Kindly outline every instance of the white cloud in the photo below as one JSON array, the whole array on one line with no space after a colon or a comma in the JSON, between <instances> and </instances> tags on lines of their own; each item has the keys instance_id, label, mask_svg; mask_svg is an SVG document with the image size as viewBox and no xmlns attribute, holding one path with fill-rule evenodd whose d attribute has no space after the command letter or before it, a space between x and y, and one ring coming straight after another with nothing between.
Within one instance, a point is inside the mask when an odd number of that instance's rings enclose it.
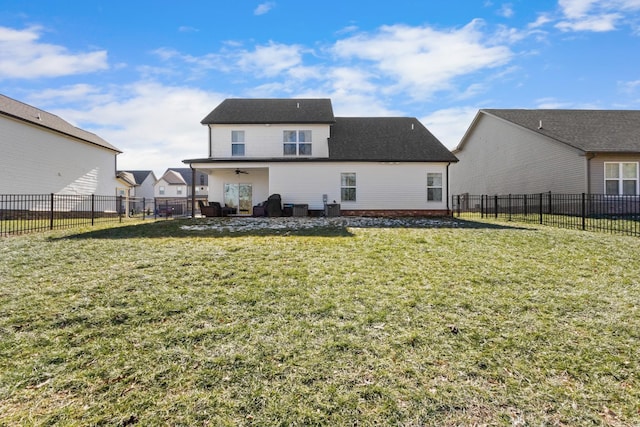
<instances>
[{"instance_id":1,"label":"white cloud","mask_svg":"<svg viewBox=\"0 0 640 427\"><path fill-rule=\"evenodd\" d=\"M507 3L502 5L500 9L498 11L498 15L508 18L512 17L514 15L514 11L512 5L509 3Z\"/></svg>"},{"instance_id":2,"label":"white cloud","mask_svg":"<svg viewBox=\"0 0 640 427\"><path fill-rule=\"evenodd\" d=\"M290 69L301 65L302 61L302 47L298 45L288 45L271 42L265 46L256 46L255 50L249 51L241 52L237 61L238 65L243 71L266 77L273 77Z\"/></svg>"},{"instance_id":3,"label":"white cloud","mask_svg":"<svg viewBox=\"0 0 640 427\"><path fill-rule=\"evenodd\" d=\"M0 27L0 78L32 79L46 77L55 77L89 73L107 69L107 51L101 50L85 53L71 53L65 47L56 45L38 42L42 31L41 27L32 27L22 30L17 30L5 27Z\"/></svg>"},{"instance_id":4,"label":"white cloud","mask_svg":"<svg viewBox=\"0 0 640 427\"><path fill-rule=\"evenodd\" d=\"M559 29L565 31L580 31L603 32L611 31L616 29L617 22L621 19L621 15L617 14L603 14L605 15L590 16L586 16L576 20L559 22L556 26Z\"/></svg>"},{"instance_id":5,"label":"white cloud","mask_svg":"<svg viewBox=\"0 0 640 427\"><path fill-rule=\"evenodd\" d=\"M54 97L58 105L66 104L66 108L59 108L49 111L82 128L95 133L124 152L118 156L118 169L151 169L157 174L162 174L167 167L185 167L181 160L192 158L208 157L206 129L199 122L224 99L223 95L186 87L164 86L157 83L139 82L128 86L108 89L79 85L48 92L41 96L42 103L46 103L44 96ZM74 103L83 92L85 95L82 103Z\"/></svg>"},{"instance_id":6,"label":"white cloud","mask_svg":"<svg viewBox=\"0 0 640 427\"><path fill-rule=\"evenodd\" d=\"M334 47L334 51L337 56L344 59L357 59L370 62L378 73L395 82L396 90L406 91L416 98L427 97L440 90L447 89L456 77L473 73L482 69L496 67L507 63L513 55L507 46L484 44L483 35L479 29L483 23L476 20L462 28L445 31L441 31L428 27L410 27L403 25L384 26L374 34L363 33L337 42Z\"/></svg>"},{"instance_id":7,"label":"white cloud","mask_svg":"<svg viewBox=\"0 0 640 427\"><path fill-rule=\"evenodd\" d=\"M564 17L556 26L558 28L564 31L580 31L603 32L616 30L625 17L625 13L640 10L640 0L559 0L560 9Z\"/></svg>"},{"instance_id":8,"label":"white cloud","mask_svg":"<svg viewBox=\"0 0 640 427\"><path fill-rule=\"evenodd\" d=\"M267 2L260 4L254 11L254 15L259 16L259 15L263 15L267 13L275 7L275 2Z\"/></svg>"},{"instance_id":9,"label":"white cloud","mask_svg":"<svg viewBox=\"0 0 640 427\"><path fill-rule=\"evenodd\" d=\"M455 107L436 111L420 119L420 120L431 132L435 136L448 148L452 150L458 145L467 129L473 120L478 111L478 108L472 107Z\"/></svg>"}]
</instances>

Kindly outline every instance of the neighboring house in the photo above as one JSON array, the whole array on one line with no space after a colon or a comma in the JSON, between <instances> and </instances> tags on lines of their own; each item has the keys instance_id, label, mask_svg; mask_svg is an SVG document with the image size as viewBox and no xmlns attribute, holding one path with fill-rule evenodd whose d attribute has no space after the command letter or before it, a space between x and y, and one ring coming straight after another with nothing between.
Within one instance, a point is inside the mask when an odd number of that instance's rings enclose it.
<instances>
[{"instance_id":1,"label":"neighboring house","mask_svg":"<svg viewBox=\"0 0 640 427\"><path fill-rule=\"evenodd\" d=\"M190 168L172 168L172 170L180 174L183 178L187 185L187 197L191 198L192 190L195 189L195 195L197 200L207 200L208 196L208 175L204 172L195 170L195 182L193 174L194 170Z\"/></svg>"},{"instance_id":2,"label":"neighboring house","mask_svg":"<svg viewBox=\"0 0 640 427\"><path fill-rule=\"evenodd\" d=\"M451 186L453 194L527 194L548 192L575 194L585 193L615 195L640 195L639 179L640 169L640 111L586 110L548 110L482 109L477 114L454 153L460 161L450 169L452 175Z\"/></svg>"},{"instance_id":3,"label":"neighboring house","mask_svg":"<svg viewBox=\"0 0 640 427\"><path fill-rule=\"evenodd\" d=\"M417 215L448 213L448 185L449 165L458 160L417 119L406 117L353 118L335 117L330 99L227 99L201 121L208 128L209 154L207 158L184 160L190 166L209 175L209 199L238 209L239 214L251 214L253 207L274 194L279 194L284 205L307 205L309 210L323 210L326 204L339 205L343 215Z\"/></svg>"},{"instance_id":4,"label":"neighboring house","mask_svg":"<svg viewBox=\"0 0 640 427\"><path fill-rule=\"evenodd\" d=\"M129 193L129 197L134 198L133 206L135 211L141 210L150 211L154 208L155 190L155 186L157 179L154 172L150 170L132 170L128 171L120 171L119 174L127 177L129 181L133 182L133 186Z\"/></svg>"},{"instance_id":5,"label":"neighboring house","mask_svg":"<svg viewBox=\"0 0 640 427\"><path fill-rule=\"evenodd\" d=\"M187 190L188 184L181 174L171 169L167 169L160 179L155 182L154 189L154 197L157 199L167 200L174 199L187 199Z\"/></svg>"},{"instance_id":6,"label":"neighboring house","mask_svg":"<svg viewBox=\"0 0 640 427\"><path fill-rule=\"evenodd\" d=\"M98 136L73 126L57 116L0 94L0 177L0 194L50 194L96 195L115 196L121 189L129 189L127 181L118 178L116 172L116 158L121 151Z\"/></svg>"}]
</instances>

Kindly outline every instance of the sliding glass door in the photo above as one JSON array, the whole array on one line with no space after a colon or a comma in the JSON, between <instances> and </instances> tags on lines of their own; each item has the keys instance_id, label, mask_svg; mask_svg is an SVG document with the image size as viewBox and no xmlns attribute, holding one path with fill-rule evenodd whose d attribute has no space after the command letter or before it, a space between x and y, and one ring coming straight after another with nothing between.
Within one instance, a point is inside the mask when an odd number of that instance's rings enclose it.
<instances>
[{"instance_id":1,"label":"sliding glass door","mask_svg":"<svg viewBox=\"0 0 640 427\"><path fill-rule=\"evenodd\" d=\"M251 214L252 204L252 184L242 184L228 183L224 185L224 202L226 206L236 208L238 214L244 214L246 215Z\"/></svg>"}]
</instances>

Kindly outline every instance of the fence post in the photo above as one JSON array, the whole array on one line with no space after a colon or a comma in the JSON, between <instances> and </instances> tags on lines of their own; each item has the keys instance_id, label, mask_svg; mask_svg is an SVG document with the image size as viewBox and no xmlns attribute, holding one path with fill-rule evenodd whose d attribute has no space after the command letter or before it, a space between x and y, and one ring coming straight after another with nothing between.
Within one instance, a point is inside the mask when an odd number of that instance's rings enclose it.
<instances>
[{"instance_id":1,"label":"fence post","mask_svg":"<svg viewBox=\"0 0 640 427\"><path fill-rule=\"evenodd\" d=\"M142 199L142 220L146 219L145 218L146 212L146 199L144 196Z\"/></svg>"},{"instance_id":2,"label":"fence post","mask_svg":"<svg viewBox=\"0 0 640 427\"><path fill-rule=\"evenodd\" d=\"M481 195L481 218L484 218L485 210L485 195Z\"/></svg>"},{"instance_id":3,"label":"fence post","mask_svg":"<svg viewBox=\"0 0 640 427\"><path fill-rule=\"evenodd\" d=\"M91 197L91 225L94 226L95 212L95 194L92 194Z\"/></svg>"},{"instance_id":4,"label":"fence post","mask_svg":"<svg viewBox=\"0 0 640 427\"><path fill-rule=\"evenodd\" d=\"M539 223L542 224L543 224L543 193L540 193L539 196Z\"/></svg>"},{"instance_id":5,"label":"fence post","mask_svg":"<svg viewBox=\"0 0 640 427\"><path fill-rule=\"evenodd\" d=\"M510 193L508 196L508 220L511 221L512 219L512 196Z\"/></svg>"},{"instance_id":6,"label":"fence post","mask_svg":"<svg viewBox=\"0 0 640 427\"><path fill-rule=\"evenodd\" d=\"M459 218L461 213L460 200L460 195L455 196L457 197L457 212Z\"/></svg>"},{"instance_id":7,"label":"fence post","mask_svg":"<svg viewBox=\"0 0 640 427\"><path fill-rule=\"evenodd\" d=\"M51 193L50 196L50 230L53 230L54 226L54 193Z\"/></svg>"},{"instance_id":8,"label":"fence post","mask_svg":"<svg viewBox=\"0 0 640 427\"><path fill-rule=\"evenodd\" d=\"M548 210L549 208L548 212L550 215L553 214L552 203L552 195L551 191L549 191L548 196L548 205L549 203Z\"/></svg>"},{"instance_id":9,"label":"fence post","mask_svg":"<svg viewBox=\"0 0 640 427\"><path fill-rule=\"evenodd\" d=\"M118 207L117 209L119 218L119 222L122 222L122 213L123 209L122 202L123 196L121 195L119 195L117 199Z\"/></svg>"},{"instance_id":10,"label":"fence post","mask_svg":"<svg viewBox=\"0 0 640 427\"><path fill-rule=\"evenodd\" d=\"M494 205L495 215L495 219L498 219L498 196L497 193L494 197Z\"/></svg>"},{"instance_id":11,"label":"fence post","mask_svg":"<svg viewBox=\"0 0 640 427\"><path fill-rule=\"evenodd\" d=\"M586 194L582 192L581 198L582 196L581 204L582 230L586 230Z\"/></svg>"}]
</instances>

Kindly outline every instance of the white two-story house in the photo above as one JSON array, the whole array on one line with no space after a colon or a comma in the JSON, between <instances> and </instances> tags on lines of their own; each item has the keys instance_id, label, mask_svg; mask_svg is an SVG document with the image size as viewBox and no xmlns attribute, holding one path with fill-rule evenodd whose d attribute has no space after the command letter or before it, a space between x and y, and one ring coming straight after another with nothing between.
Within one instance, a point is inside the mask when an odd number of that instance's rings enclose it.
<instances>
[{"instance_id":1,"label":"white two-story house","mask_svg":"<svg viewBox=\"0 0 640 427\"><path fill-rule=\"evenodd\" d=\"M457 158L414 117L335 117L330 99L226 99L201 121L208 129L208 154L206 158L183 160L192 168L209 174L209 200L237 208L239 214L251 214L253 206L264 201L272 194L279 194L283 204L305 204L310 211L323 210L326 204L339 204L342 215L442 215L449 211L448 196L449 166Z\"/></svg>"}]
</instances>

